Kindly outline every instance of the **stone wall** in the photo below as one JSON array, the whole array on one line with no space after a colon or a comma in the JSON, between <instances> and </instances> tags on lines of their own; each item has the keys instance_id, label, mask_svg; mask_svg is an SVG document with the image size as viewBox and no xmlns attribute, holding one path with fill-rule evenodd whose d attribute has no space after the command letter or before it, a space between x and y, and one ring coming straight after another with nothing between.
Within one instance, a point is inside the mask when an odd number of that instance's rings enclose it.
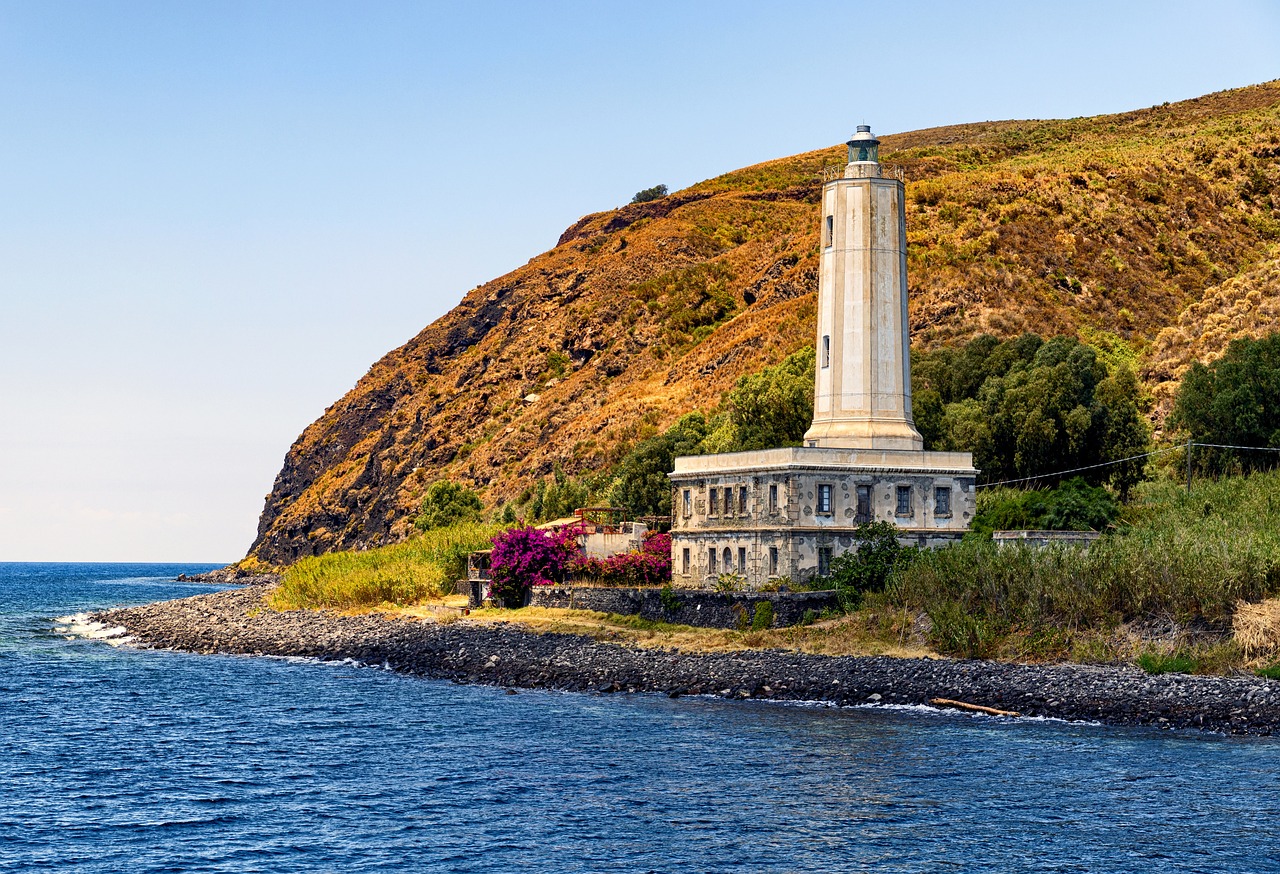
<instances>
[{"instance_id":1,"label":"stone wall","mask_svg":"<svg viewBox=\"0 0 1280 874\"><path fill-rule=\"evenodd\" d=\"M724 593L701 590L677 589L672 592L680 607L674 610L665 609L658 589L607 587L539 586L531 589L530 606L579 609L638 616L645 619L700 627L727 628L739 627L742 616L750 623L758 603L768 601L774 606L774 627L798 624L809 609L818 612L838 606L835 593L830 591L787 593L744 592Z\"/></svg>"}]
</instances>

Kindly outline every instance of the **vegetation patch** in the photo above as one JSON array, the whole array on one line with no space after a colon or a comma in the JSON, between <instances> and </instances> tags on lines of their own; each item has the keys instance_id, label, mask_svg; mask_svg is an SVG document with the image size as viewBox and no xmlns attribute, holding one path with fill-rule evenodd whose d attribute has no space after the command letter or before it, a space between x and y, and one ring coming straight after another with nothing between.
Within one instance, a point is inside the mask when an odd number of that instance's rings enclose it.
<instances>
[{"instance_id":1,"label":"vegetation patch","mask_svg":"<svg viewBox=\"0 0 1280 874\"><path fill-rule=\"evenodd\" d=\"M410 605L441 597L449 591L454 580L464 576L466 558L471 552L488 547L493 537L502 530L501 526L487 525L471 522L435 529L401 543L362 551L345 551L304 558L289 567L276 590L270 595L269 604L275 610L306 609L343 609Z\"/></svg>"}]
</instances>

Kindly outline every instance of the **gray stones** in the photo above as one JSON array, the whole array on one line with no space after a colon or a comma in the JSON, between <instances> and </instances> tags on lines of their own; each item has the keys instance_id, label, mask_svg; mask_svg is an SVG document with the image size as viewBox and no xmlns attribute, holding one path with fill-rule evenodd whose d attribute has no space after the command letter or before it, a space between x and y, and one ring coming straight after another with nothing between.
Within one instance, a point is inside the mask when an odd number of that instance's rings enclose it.
<instances>
[{"instance_id":1,"label":"gray stones","mask_svg":"<svg viewBox=\"0 0 1280 874\"><path fill-rule=\"evenodd\" d=\"M1236 734L1269 734L1280 731L1280 684L1251 676L1221 677L1180 676L1152 678L1133 668L1068 665L1034 666L992 662L864 657L830 657L782 651L679 653L600 642L583 636L533 633L513 624L493 626L461 621L439 624L369 615L343 616L307 611L274 612L263 605L266 587L256 586L97 614L94 620L122 626L142 645L194 652L309 656L329 660L350 659L411 675L516 688L548 688L584 692L659 692L673 696L710 694L736 700L746 698L860 704L922 704L939 697L1045 717L1173 728L1200 728Z\"/></svg>"}]
</instances>

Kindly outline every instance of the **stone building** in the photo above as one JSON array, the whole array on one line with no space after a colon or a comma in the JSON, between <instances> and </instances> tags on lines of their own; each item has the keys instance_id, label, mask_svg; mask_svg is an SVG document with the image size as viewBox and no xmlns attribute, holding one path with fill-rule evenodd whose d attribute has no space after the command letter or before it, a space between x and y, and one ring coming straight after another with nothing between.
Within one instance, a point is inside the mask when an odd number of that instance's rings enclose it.
<instances>
[{"instance_id":1,"label":"stone building","mask_svg":"<svg viewBox=\"0 0 1280 874\"><path fill-rule=\"evenodd\" d=\"M867 126L861 126L848 144L848 162L842 176L823 186L814 419L801 447L677 458L673 474L673 582L685 586L706 585L725 572L739 574L753 589L780 578L802 581L827 574L831 559L854 547L853 530L864 521L887 521L898 527L901 541L933 546L960 538L974 515L976 470L970 453L927 452L912 419L907 294L904 184L897 178L881 174L877 142Z\"/></svg>"}]
</instances>

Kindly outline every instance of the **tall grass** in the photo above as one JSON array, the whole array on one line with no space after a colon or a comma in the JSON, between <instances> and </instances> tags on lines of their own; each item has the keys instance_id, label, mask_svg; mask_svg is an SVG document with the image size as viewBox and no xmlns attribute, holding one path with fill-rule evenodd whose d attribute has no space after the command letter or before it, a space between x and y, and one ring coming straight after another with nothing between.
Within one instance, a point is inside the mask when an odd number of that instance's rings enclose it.
<instances>
[{"instance_id":1,"label":"tall grass","mask_svg":"<svg viewBox=\"0 0 1280 874\"><path fill-rule=\"evenodd\" d=\"M1280 473L1198 482L1189 494L1174 482L1144 483L1119 530L1086 549L1071 547L998 547L986 540L966 541L954 547L925 553L893 578L884 598L895 605L927 613L933 623L932 641L945 652L971 656L991 656L1001 637L1010 633L1102 629L1141 618L1160 617L1182 621L1199 619L1226 630L1239 601L1257 601L1280 592Z\"/></svg>"},{"instance_id":2,"label":"tall grass","mask_svg":"<svg viewBox=\"0 0 1280 874\"><path fill-rule=\"evenodd\" d=\"M454 581L464 575L466 555L476 550L490 547L493 536L503 530L503 526L474 523L462 524L436 529L402 543L363 551L345 551L301 559L289 568L269 602L274 609L342 608L412 604L446 594Z\"/></svg>"}]
</instances>

